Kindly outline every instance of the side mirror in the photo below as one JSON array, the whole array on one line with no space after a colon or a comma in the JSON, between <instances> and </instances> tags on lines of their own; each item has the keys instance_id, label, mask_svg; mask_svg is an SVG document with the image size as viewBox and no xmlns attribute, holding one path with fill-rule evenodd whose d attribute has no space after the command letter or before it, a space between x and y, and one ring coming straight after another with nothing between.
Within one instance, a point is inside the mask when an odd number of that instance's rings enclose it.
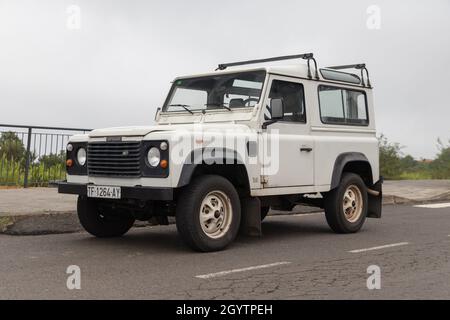
<instances>
[{"instance_id":1,"label":"side mirror","mask_svg":"<svg viewBox=\"0 0 450 320\"><path fill-rule=\"evenodd\" d=\"M283 118L284 114L284 108L283 99L281 98L273 98L270 103L271 111L271 119L274 120L278 120Z\"/></svg>"},{"instance_id":2,"label":"side mirror","mask_svg":"<svg viewBox=\"0 0 450 320\"><path fill-rule=\"evenodd\" d=\"M277 122L278 120L282 120L284 116L284 106L283 99L281 98L272 98L270 103L271 115L271 119L267 121L262 124L262 128L265 129L270 125Z\"/></svg>"}]
</instances>

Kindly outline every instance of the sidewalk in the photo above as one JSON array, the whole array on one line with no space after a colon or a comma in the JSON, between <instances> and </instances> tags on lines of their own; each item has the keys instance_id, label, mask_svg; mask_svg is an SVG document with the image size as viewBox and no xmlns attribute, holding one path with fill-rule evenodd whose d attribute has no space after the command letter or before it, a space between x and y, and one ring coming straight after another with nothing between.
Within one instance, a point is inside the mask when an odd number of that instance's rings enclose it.
<instances>
[{"instance_id":1,"label":"sidewalk","mask_svg":"<svg viewBox=\"0 0 450 320\"><path fill-rule=\"evenodd\" d=\"M30 188L28 189L0 189L0 233L17 234L38 234L55 233L76 232L81 230L76 214L76 195L70 195L58 194L56 188ZM450 180L419 180L409 181L404 180L400 181L385 181L383 188L383 204L391 204L418 203L450 200ZM297 213L303 213L316 212L320 209L310 207L298 206L293 210ZM286 214L283 212L273 211L268 214Z\"/></svg>"},{"instance_id":2,"label":"sidewalk","mask_svg":"<svg viewBox=\"0 0 450 320\"><path fill-rule=\"evenodd\" d=\"M450 180L396 180L394 181L385 181L383 185L383 192L384 196L383 203L398 203L419 202L423 202L445 200L450 200Z\"/></svg>"},{"instance_id":3,"label":"sidewalk","mask_svg":"<svg viewBox=\"0 0 450 320\"><path fill-rule=\"evenodd\" d=\"M22 188L18 189L8 189L0 190L0 217L5 216L14 215L16 216L23 215L49 213L74 212L76 211L76 203L77 197L74 195L58 194L57 188Z\"/></svg>"}]
</instances>

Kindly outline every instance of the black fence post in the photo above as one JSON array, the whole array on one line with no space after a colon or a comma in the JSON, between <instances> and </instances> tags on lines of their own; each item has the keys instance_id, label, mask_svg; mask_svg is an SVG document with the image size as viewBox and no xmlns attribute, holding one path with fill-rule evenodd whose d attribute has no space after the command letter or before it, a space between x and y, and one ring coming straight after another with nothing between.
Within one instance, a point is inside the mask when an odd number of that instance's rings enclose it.
<instances>
[{"instance_id":1,"label":"black fence post","mask_svg":"<svg viewBox=\"0 0 450 320\"><path fill-rule=\"evenodd\" d=\"M31 142L32 128L30 127L29 126L28 131L27 145L26 152L26 161L25 165L24 182L24 188L27 188L28 186L28 179L30 163L31 153L30 155L31 149Z\"/></svg>"}]
</instances>

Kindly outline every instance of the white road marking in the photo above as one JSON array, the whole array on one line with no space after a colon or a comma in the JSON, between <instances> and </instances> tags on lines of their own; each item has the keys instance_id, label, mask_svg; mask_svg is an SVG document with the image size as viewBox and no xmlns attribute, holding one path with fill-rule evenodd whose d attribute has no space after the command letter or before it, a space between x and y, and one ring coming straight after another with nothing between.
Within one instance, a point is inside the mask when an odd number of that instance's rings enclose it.
<instances>
[{"instance_id":1,"label":"white road marking","mask_svg":"<svg viewBox=\"0 0 450 320\"><path fill-rule=\"evenodd\" d=\"M394 247L407 245L410 243L408 242L399 242L401 243L396 243L380 246L373 247L360 249L352 250L348 252L352 253L357 253L369 251L382 249Z\"/></svg>"},{"instance_id":2,"label":"white road marking","mask_svg":"<svg viewBox=\"0 0 450 320\"><path fill-rule=\"evenodd\" d=\"M229 270L213 273L195 276L196 278L205 279L222 276L234 273L249 271L267 268L273 267L277 266L290 264L292 262L285 261L281 261L283 262L278 262L269 264L254 266L243 268Z\"/></svg>"},{"instance_id":3,"label":"white road marking","mask_svg":"<svg viewBox=\"0 0 450 320\"><path fill-rule=\"evenodd\" d=\"M450 203L436 203L432 204L416 205L413 207L424 208L433 208L431 209L438 208L443 208L450 207Z\"/></svg>"}]
</instances>

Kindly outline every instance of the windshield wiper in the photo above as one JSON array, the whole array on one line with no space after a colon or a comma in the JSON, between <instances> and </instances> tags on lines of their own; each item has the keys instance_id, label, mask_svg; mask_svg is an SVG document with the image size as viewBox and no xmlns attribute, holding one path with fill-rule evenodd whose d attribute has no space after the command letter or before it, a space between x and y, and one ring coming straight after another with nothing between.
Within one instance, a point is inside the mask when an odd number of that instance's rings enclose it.
<instances>
[{"instance_id":1,"label":"windshield wiper","mask_svg":"<svg viewBox=\"0 0 450 320\"><path fill-rule=\"evenodd\" d=\"M192 106L184 104L171 104L167 106L170 107L181 107L187 111L191 114L195 114L188 108Z\"/></svg>"},{"instance_id":2,"label":"windshield wiper","mask_svg":"<svg viewBox=\"0 0 450 320\"><path fill-rule=\"evenodd\" d=\"M225 105L227 104L215 103L208 103L204 105L207 106L215 106L222 107L228 110L229 111L231 111L231 108L227 106Z\"/></svg>"}]
</instances>

